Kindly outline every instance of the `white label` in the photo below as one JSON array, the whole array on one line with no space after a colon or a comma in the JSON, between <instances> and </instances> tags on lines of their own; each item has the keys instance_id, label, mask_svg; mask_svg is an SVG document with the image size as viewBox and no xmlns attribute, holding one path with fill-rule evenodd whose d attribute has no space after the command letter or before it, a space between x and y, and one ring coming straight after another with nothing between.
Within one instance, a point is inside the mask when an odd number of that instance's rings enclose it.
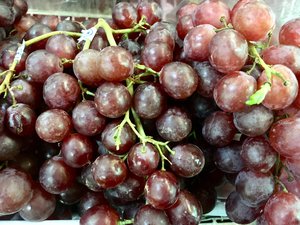
<instances>
[{"instance_id":1,"label":"white label","mask_svg":"<svg viewBox=\"0 0 300 225\"><path fill-rule=\"evenodd\" d=\"M16 54L14 58L15 61L20 62L20 61L22 57L23 51L24 53L25 45L25 40L23 39L22 43L18 48Z\"/></svg>"},{"instance_id":2,"label":"white label","mask_svg":"<svg viewBox=\"0 0 300 225\"><path fill-rule=\"evenodd\" d=\"M81 36L78 40L78 44L79 43L83 41L89 40L92 41L97 31L97 29L93 27L87 30L83 30L81 31L82 35Z\"/></svg>"}]
</instances>

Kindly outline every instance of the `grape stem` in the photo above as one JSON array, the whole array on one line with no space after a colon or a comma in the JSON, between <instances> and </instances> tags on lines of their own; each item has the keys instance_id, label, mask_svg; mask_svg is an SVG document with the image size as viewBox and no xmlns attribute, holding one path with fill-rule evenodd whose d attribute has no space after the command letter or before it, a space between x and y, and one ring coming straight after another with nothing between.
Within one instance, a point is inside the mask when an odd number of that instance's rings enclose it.
<instances>
[{"instance_id":1,"label":"grape stem","mask_svg":"<svg viewBox=\"0 0 300 225\"><path fill-rule=\"evenodd\" d=\"M133 224L134 222L134 220L132 219L130 220L126 220L118 221L118 225L122 225Z\"/></svg>"},{"instance_id":2,"label":"grape stem","mask_svg":"<svg viewBox=\"0 0 300 225\"><path fill-rule=\"evenodd\" d=\"M284 184L283 184L279 178L281 172L284 167L284 166L281 160L280 154L277 154L277 156L275 164L274 179L275 179L276 187L277 187L277 189L279 184L281 188L282 188L284 192L288 193L288 191Z\"/></svg>"},{"instance_id":3,"label":"grape stem","mask_svg":"<svg viewBox=\"0 0 300 225\"><path fill-rule=\"evenodd\" d=\"M254 58L254 63L262 66L266 74L267 78L267 82L262 85L259 90L258 90L252 95L249 98L245 103L247 104L245 105L253 105L262 103L268 93L271 89L272 85L272 76L274 75L281 79L286 87L288 85L288 81L285 80L281 73L275 70L268 65L264 62L256 48L256 46L251 44L249 48L250 56Z\"/></svg>"},{"instance_id":4,"label":"grape stem","mask_svg":"<svg viewBox=\"0 0 300 225\"><path fill-rule=\"evenodd\" d=\"M147 67L144 65L139 64L135 64L134 66L136 69L143 70L147 73L153 74L157 76L159 76L159 72L157 72L149 67Z\"/></svg>"}]
</instances>

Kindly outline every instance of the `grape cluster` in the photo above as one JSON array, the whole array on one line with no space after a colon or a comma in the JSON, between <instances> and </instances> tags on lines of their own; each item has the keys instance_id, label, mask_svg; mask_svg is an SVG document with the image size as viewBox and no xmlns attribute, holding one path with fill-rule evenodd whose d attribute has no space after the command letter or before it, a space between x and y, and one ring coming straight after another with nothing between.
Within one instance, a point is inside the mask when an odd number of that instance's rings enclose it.
<instances>
[{"instance_id":1,"label":"grape cluster","mask_svg":"<svg viewBox=\"0 0 300 225\"><path fill-rule=\"evenodd\" d=\"M274 42L272 35L276 18L270 7L262 0L239 0L231 10L223 0L205 0L200 3L186 3L176 13L177 23L162 21L163 11L160 5L155 2L143 0L135 4L122 1L113 7L111 19L93 19L74 21L68 19L60 21L57 16L34 16L26 14L28 8L25 0L0 0L0 219L21 219L31 221L42 221L48 219L80 219L80 225L168 224L181 225L198 225L215 206L218 194L216 190L226 183L232 183L232 191L226 196L225 209L229 219L240 224L256 223L262 225L300 225L300 116L300 99L298 81L300 74L300 19L291 20L282 26L279 33L279 45Z\"/></svg>"}]
</instances>

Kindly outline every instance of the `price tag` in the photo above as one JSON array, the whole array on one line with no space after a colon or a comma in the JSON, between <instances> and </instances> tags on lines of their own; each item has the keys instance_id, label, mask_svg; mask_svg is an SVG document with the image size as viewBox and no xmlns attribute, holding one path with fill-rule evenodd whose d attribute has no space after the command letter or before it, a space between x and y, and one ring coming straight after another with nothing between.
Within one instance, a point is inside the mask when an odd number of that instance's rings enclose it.
<instances>
[{"instance_id":1,"label":"price tag","mask_svg":"<svg viewBox=\"0 0 300 225\"><path fill-rule=\"evenodd\" d=\"M15 56L14 59L15 60L18 62L20 62L22 55L24 51L26 45L25 44L25 40L23 39L22 43L18 48Z\"/></svg>"},{"instance_id":2,"label":"price tag","mask_svg":"<svg viewBox=\"0 0 300 225\"><path fill-rule=\"evenodd\" d=\"M97 31L97 29L93 27L87 30L83 30L81 31L82 35L81 36L78 40L78 44L79 43L83 41L89 40L92 41Z\"/></svg>"}]
</instances>

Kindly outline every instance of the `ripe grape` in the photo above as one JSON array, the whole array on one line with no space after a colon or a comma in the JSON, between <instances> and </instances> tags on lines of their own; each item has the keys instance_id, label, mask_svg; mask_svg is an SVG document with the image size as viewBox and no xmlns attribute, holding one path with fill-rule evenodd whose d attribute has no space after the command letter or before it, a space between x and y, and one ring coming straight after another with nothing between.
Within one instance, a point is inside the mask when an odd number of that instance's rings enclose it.
<instances>
[{"instance_id":1,"label":"ripe grape","mask_svg":"<svg viewBox=\"0 0 300 225\"><path fill-rule=\"evenodd\" d=\"M138 209L138 210L134 218L134 225L154 224L159 225L169 225L170 223L168 218L165 212L162 210L154 208L150 205L145 205Z\"/></svg>"},{"instance_id":2,"label":"ripe grape","mask_svg":"<svg viewBox=\"0 0 300 225\"><path fill-rule=\"evenodd\" d=\"M62 191L59 195L59 201L64 204L67 205L73 205L77 203L81 198L85 192L86 190L85 186L77 182L74 182L68 189L63 192Z\"/></svg>"},{"instance_id":3,"label":"ripe grape","mask_svg":"<svg viewBox=\"0 0 300 225\"><path fill-rule=\"evenodd\" d=\"M69 166L64 162L63 158L58 156L54 156L54 157L44 162L40 169L39 176L39 181L43 188L48 192L54 194L58 194L63 192L67 190L74 183L76 174L75 173L75 169Z\"/></svg>"},{"instance_id":4,"label":"ripe grape","mask_svg":"<svg viewBox=\"0 0 300 225\"><path fill-rule=\"evenodd\" d=\"M234 29L241 33L249 41L258 41L266 39L269 32L273 31L275 24L275 16L272 10L268 5L261 1L251 1L244 4L237 8L232 14L232 22Z\"/></svg>"},{"instance_id":5,"label":"ripe grape","mask_svg":"<svg viewBox=\"0 0 300 225\"><path fill-rule=\"evenodd\" d=\"M58 31L63 31L76 32L80 32L82 28L79 23L76 22L71 20L65 20L61 21L57 24L56 29Z\"/></svg>"},{"instance_id":6,"label":"ripe grape","mask_svg":"<svg viewBox=\"0 0 300 225\"><path fill-rule=\"evenodd\" d=\"M99 74L104 80L113 82L117 82L122 81L126 79L131 75L133 74L133 72L134 68L132 55L126 50L124 48L117 46L110 46L101 50L98 60L99 60L97 64L98 68L98 72Z\"/></svg>"},{"instance_id":7,"label":"ripe grape","mask_svg":"<svg viewBox=\"0 0 300 225\"><path fill-rule=\"evenodd\" d=\"M121 2L117 4L116 4L113 9L112 16L114 22L118 27L123 28L128 28L132 27L138 22L137 19L138 17L136 8L130 3L126 2Z\"/></svg>"},{"instance_id":8,"label":"ripe grape","mask_svg":"<svg viewBox=\"0 0 300 225\"><path fill-rule=\"evenodd\" d=\"M55 73L50 76L47 79L44 83L43 88L43 98L45 102L48 106L50 108L62 109L67 111L75 106L76 102L80 99L81 90L77 81L74 77L68 74L64 73Z\"/></svg>"},{"instance_id":9,"label":"ripe grape","mask_svg":"<svg viewBox=\"0 0 300 225\"><path fill-rule=\"evenodd\" d=\"M204 166L205 160L204 155L200 148L198 146L191 144L181 144L183 145L178 145L172 148L172 150L176 153L174 154L170 154L169 157L168 157L171 163L171 170L177 175L184 177L191 177L195 176L201 172Z\"/></svg>"},{"instance_id":10,"label":"ripe grape","mask_svg":"<svg viewBox=\"0 0 300 225\"><path fill-rule=\"evenodd\" d=\"M173 63L166 64L162 69L160 73L159 79L160 83L168 95L176 99L184 99L190 96L196 91L198 83L198 77L196 73L193 69L192 67L187 64L180 62L171 62Z\"/></svg>"},{"instance_id":11,"label":"ripe grape","mask_svg":"<svg viewBox=\"0 0 300 225\"><path fill-rule=\"evenodd\" d=\"M176 201L178 197L179 188L179 184L176 178L171 172L163 171L156 171L150 175L146 182L145 191L145 197L147 202L152 206L157 209L164 209L168 208L173 205Z\"/></svg>"},{"instance_id":12,"label":"ripe grape","mask_svg":"<svg viewBox=\"0 0 300 225\"><path fill-rule=\"evenodd\" d=\"M157 3L156 2L140 1L137 6L137 17L138 15L137 21L139 21L142 17L143 15L146 19L146 22L150 25L152 25L162 19L162 10L161 6Z\"/></svg>"},{"instance_id":13,"label":"ripe grape","mask_svg":"<svg viewBox=\"0 0 300 225\"><path fill-rule=\"evenodd\" d=\"M216 33L215 31L215 27L211 25L207 24L202 24L204 25L199 25L191 29L187 34L184 39L184 41L183 46L186 57L194 61L199 61L199 62L203 61L208 60L209 54L209 45L212 39Z\"/></svg>"},{"instance_id":14,"label":"ripe grape","mask_svg":"<svg viewBox=\"0 0 300 225\"><path fill-rule=\"evenodd\" d=\"M132 98L128 90L124 85L120 83L104 82L97 88L94 99L96 107L96 108L100 114L109 118L116 118L120 117L125 114L128 109L130 108L131 104Z\"/></svg>"},{"instance_id":15,"label":"ripe grape","mask_svg":"<svg viewBox=\"0 0 300 225\"><path fill-rule=\"evenodd\" d=\"M41 139L47 142L53 143L61 141L71 132L72 126L72 122L70 116L64 110L58 109L52 109L44 112L39 115L36 121L35 128L36 132Z\"/></svg>"},{"instance_id":16,"label":"ripe grape","mask_svg":"<svg viewBox=\"0 0 300 225\"><path fill-rule=\"evenodd\" d=\"M179 9L178 10L176 13L177 18L179 19L183 17L188 15L192 15L196 8L197 8L198 4L194 3L189 3L183 6Z\"/></svg>"},{"instance_id":17,"label":"ripe grape","mask_svg":"<svg viewBox=\"0 0 300 225\"><path fill-rule=\"evenodd\" d=\"M300 19L298 18L291 20L284 24L281 28L279 34L279 40L280 44L293 45L299 47L300 47L300 37L299 33L300 29Z\"/></svg>"},{"instance_id":18,"label":"ripe grape","mask_svg":"<svg viewBox=\"0 0 300 225\"><path fill-rule=\"evenodd\" d=\"M127 161L128 169L133 173L138 176L148 176L152 174L157 168L159 163L159 155L158 151L152 144L148 143L147 142L144 146L142 143L138 143L131 147L127 157Z\"/></svg>"},{"instance_id":19,"label":"ripe grape","mask_svg":"<svg viewBox=\"0 0 300 225\"><path fill-rule=\"evenodd\" d=\"M98 134L102 132L105 127L106 123L106 118L99 113L96 108L95 103L94 101L87 100L77 104L73 109L72 112L72 123L76 131L81 134L88 136L93 136Z\"/></svg>"},{"instance_id":20,"label":"ripe grape","mask_svg":"<svg viewBox=\"0 0 300 225\"><path fill-rule=\"evenodd\" d=\"M47 25L40 23L36 23L30 27L27 31L24 37L25 40L29 40L42 35L45 34L46 34L52 31ZM44 39L44 40L38 42L31 45L31 49L37 50L38 49L44 49L46 45L48 39Z\"/></svg>"},{"instance_id":21,"label":"ripe grape","mask_svg":"<svg viewBox=\"0 0 300 225\"><path fill-rule=\"evenodd\" d=\"M118 225L118 220L119 222L120 217L116 210L112 208L108 205L104 204L105 205L97 205L91 208L84 213L80 219L80 225L96 225L100 224L111 225Z\"/></svg>"},{"instance_id":22,"label":"ripe grape","mask_svg":"<svg viewBox=\"0 0 300 225\"><path fill-rule=\"evenodd\" d=\"M48 26L52 31L56 30L57 24L59 23L59 19L58 16L50 15L46 15L42 17L39 21L39 22Z\"/></svg>"},{"instance_id":23,"label":"ripe grape","mask_svg":"<svg viewBox=\"0 0 300 225\"><path fill-rule=\"evenodd\" d=\"M278 64L278 65L271 66L274 70L280 73L287 83L288 82L285 86L284 81L277 76L273 75L271 79L271 83L272 83L271 89L267 94L262 103L264 106L270 109L275 110L279 110L287 107L292 104L295 99L296 99L298 92L298 82L294 73L287 67L283 65ZM258 89L266 82L268 81L266 71L264 71L258 79L257 86L258 84Z\"/></svg>"},{"instance_id":24,"label":"ripe grape","mask_svg":"<svg viewBox=\"0 0 300 225\"><path fill-rule=\"evenodd\" d=\"M2 57L2 64L5 69L9 69L10 66L14 60L18 47L16 44L13 44L4 49L5 50L1 53ZM18 73L24 70L25 68L25 62L29 54L30 53L26 50L24 50L24 51L19 62L18 63L15 68L15 72Z\"/></svg>"},{"instance_id":25,"label":"ripe grape","mask_svg":"<svg viewBox=\"0 0 300 225\"><path fill-rule=\"evenodd\" d=\"M184 39L190 30L191 30L195 27L193 23L192 17L191 15L187 15L179 18L176 26L176 30L179 38L182 40L184 40Z\"/></svg>"},{"instance_id":26,"label":"ripe grape","mask_svg":"<svg viewBox=\"0 0 300 225\"><path fill-rule=\"evenodd\" d=\"M269 224L280 225L295 225L300 223L299 210L300 212L300 199L293 194L292 193L278 192L274 194L273 194L266 204L264 208L264 215L266 219L266 220Z\"/></svg>"},{"instance_id":27,"label":"ripe grape","mask_svg":"<svg viewBox=\"0 0 300 225\"><path fill-rule=\"evenodd\" d=\"M213 95L217 105L224 111L229 112L236 112L244 110L246 107L245 103L249 98L256 90L257 85L256 81L252 76L248 75L244 72L240 71L236 71L228 74L224 76L219 80L214 89Z\"/></svg>"},{"instance_id":28,"label":"ripe grape","mask_svg":"<svg viewBox=\"0 0 300 225\"><path fill-rule=\"evenodd\" d=\"M188 115L182 108L176 107L171 107L165 111L156 121L156 127L158 132L161 137L168 141L170 141L177 142L182 140L188 136L192 129L192 122Z\"/></svg>"},{"instance_id":29,"label":"ripe grape","mask_svg":"<svg viewBox=\"0 0 300 225\"><path fill-rule=\"evenodd\" d=\"M85 213L83 212L85 212L91 208L96 205L100 205L107 204L107 201L104 196L103 192L99 192L87 191L89 192L85 192L84 194L81 198L78 204L78 208L80 216L81 215Z\"/></svg>"},{"instance_id":30,"label":"ripe grape","mask_svg":"<svg viewBox=\"0 0 300 225\"><path fill-rule=\"evenodd\" d=\"M160 30L152 29L147 35L144 41L145 46L146 45L153 42L159 42L167 44L169 47L169 48L173 50L175 46L175 42L173 37L171 33L168 29L158 29Z\"/></svg>"},{"instance_id":31,"label":"ripe grape","mask_svg":"<svg viewBox=\"0 0 300 225\"><path fill-rule=\"evenodd\" d=\"M230 21L230 9L223 1L219 0L206 0L202 2L201 2L196 8L193 14L193 19L195 26L197 26L201 24L210 24L217 28L223 28L223 23L219 20L223 17L226 22L229 23Z\"/></svg>"},{"instance_id":32,"label":"ripe grape","mask_svg":"<svg viewBox=\"0 0 300 225\"><path fill-rule=\"evenodd\" d=\"M125 180L127 176L127 169L126 165L123 160L116 156L109 154L105 154L107 155L102 155L100 156L93 162L91 171L96 182L101 187L105 189L109 188L113 188L125 181Z\"/></svg>"},{"instance_id":33,"label":"ripe grape","mask_svg":"<svg viewBox=\"0 0 300 225\"><path fill-rule=\"evenodd\" d=\"M204 121L202 129L202 134L206 141L210 144L219 147L223 147L231 143L235 135L237 130L236 129L233 122L233 115L222 111L217 111L212 113L204 120Z\"/></svg>"}]
</instances>

